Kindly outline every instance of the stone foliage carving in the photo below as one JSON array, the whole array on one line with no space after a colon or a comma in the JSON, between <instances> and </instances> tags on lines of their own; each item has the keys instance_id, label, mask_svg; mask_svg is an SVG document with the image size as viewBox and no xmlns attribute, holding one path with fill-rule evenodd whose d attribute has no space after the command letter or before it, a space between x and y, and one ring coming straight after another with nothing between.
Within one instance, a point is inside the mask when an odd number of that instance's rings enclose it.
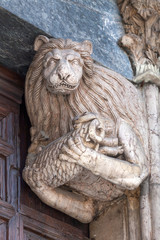
<instances>
[{"instance_id":1,"label":"stone foliage carving","mask_svg":"<svg viewBox=\"0 0 160 240\"><path fill-rule=\"evenodd\" d=\"M146 161L147 157L147 129L143 104L139 95L136 89L133 85L120 75L99 65L94 63L90 55L92 52L92 45L88 40L81 43L75 42L69 39L49 39L44 36L38 36L35 41L35 49L37 52L27 74L26 81L26 103L28 112L31 122L31 145L28 151L28 155L25 167L23 171L23 178L42 201L52 207L64 212L82 222L90 222L94 217L102 212L104 207L107 202L115 199L123 194L126 189L134 189L138 187L148 174Z\"/></svg>"},{"instance_id":2,"label":"stone foliage carving","mask_svg":"<svg viewBox=\"0 0 160 240\"><path fill-rule=\"evenodd\" d=\"M160 2L157 0L147 1L149 0L117 0L119 8L123 18L126 35L121 39L122 46L126 49L130 56L132 61L135 72L135 76L134 81L138 83L143 81L146 82L151 81L159 86L160 86L160 74L159 70L160 64L160 20Z\"/></svg>"}]
</instances>

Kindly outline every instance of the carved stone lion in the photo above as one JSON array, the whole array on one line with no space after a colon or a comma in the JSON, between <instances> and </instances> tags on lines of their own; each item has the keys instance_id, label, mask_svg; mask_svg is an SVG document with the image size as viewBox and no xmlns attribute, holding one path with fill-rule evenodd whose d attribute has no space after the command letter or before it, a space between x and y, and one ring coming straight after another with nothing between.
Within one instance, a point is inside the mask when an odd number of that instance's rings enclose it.
<instances>
[{"instance_id":1,"label":"carved stone lion","mask_svg":"<svg viewBox=\"0 0 160 240\"><path fill-rule=\"evenodd\" d=\"M40 35L36 38L34 47L37 52L27 74L26 81L26 91L25 95L27 108L31 123L31 145L28 151L28 155L25 167L23 171L23 178L40 199L48 205L60 210L82 222L89 222L104 209L103 207L107 202L117 198L123 194L126 189L136 189L148 174L147 167L147 129L143 105L140 97L135 87L128 81L120 75L93 62L91 57L92 49L92 44L88 41L80 43L69 40L48 38Z\"/></svg>"}]
</instances>

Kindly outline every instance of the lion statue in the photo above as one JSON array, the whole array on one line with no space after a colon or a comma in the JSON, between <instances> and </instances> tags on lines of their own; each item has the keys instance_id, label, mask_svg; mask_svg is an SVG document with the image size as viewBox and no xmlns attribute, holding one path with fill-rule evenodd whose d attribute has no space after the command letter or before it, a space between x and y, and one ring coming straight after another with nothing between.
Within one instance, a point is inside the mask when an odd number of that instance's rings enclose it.
<instances>
[{"instance_id":1,"label":"lion statue","mask_svg":"<svg viewBox=\"0 0 160 240\"><path fill-rule=\"evenodd\" d=\"M34 48L37 52L29 69L26 77L25 94L27 109L31 123L31 145L29 148L25 167L23 171L23 177L26 182L39 198L45 203L75 218L84 223L92 221L94 217L102 212L105 204L123 195L126 189L131 190L137 188L148 175L147 162L147 127L143 103L136 88L132 84L119 74L103 67L94 62L91 56L92 50L92 46L91 42L87 41L80 43L67 39L68 40L50 38L40 35L35 40Z\"/></svg>"}]
</instances>

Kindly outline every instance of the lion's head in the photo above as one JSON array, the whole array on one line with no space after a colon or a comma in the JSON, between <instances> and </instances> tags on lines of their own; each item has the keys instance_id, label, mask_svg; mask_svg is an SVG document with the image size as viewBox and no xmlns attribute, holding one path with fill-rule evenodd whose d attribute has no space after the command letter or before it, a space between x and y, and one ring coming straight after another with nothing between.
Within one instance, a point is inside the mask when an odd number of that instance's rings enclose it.
<instances>
[{"instance_id":1,"label":"lion's head","mask_svg":"<svg viewBox=\"0 0 160 240\"><path fill-rule=\"evenodd\" d=\"M47 53L44 59L44 68L43 75L45 80L46 78L46 86L48 90L52 93L57 94L69 94L76 89L79 85L80 81L82 77L83 69L83 61L79 53L69 49L59 50L61 49L55 49L52 51Z\"/></svg>"},{"instance_id":2,"label":"lion's head","mask_svg":"<svg viewBox=\"0 0 160 240\"><path fill-rule=\"evenodd\" d=\"M90 57L92 50L92 45L89 41L85 41L82 43L76 43L69 39L66 40L62 39L48 39L47 37L39 35L35 41L34 48L37 52L41 48L41 55L45 54L44 55L42 66L43 70L42 71L43 77L45 80L46 87L49 92L56 94L69 94L76 89L79 85L83 74L83 69L87 74L91 75L91 71L87 71L87 69L91 69L87 66L88 60L92 61ZM47 47L47 52L45 51Z\"/></svg>"},{"instance_id":3,"label":"lion's head","mask_svg":"<svg viewBox=\"0 0 160 240\"><path fill-rule=\"evenodd\" d=\"M72 129L72 121L74 117L87 112L100 113L102 116L111 118L115 124L120 118L130 123L142 140L143 141L146 135L146 129L144 117L143 106L136 89L133 85L119 74L94 63L90 55L92 51L92 45L88 40L81 43L75 42L69 39L49 39L44 36L37 36L34 47L37 52L27 74L26 83L26 102L28 111L32 126L31 130L32 140L32 145L29 151L34 152L38 145L45 145L68 132Z\"/></svg>"}]
</instances>

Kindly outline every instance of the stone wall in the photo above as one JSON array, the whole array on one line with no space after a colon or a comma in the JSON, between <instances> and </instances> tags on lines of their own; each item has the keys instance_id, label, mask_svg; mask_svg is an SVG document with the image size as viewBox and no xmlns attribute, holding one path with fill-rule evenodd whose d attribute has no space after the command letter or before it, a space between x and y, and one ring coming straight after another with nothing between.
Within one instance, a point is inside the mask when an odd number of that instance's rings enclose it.
<instances>
[{"instance_id":1,"label":"stone wall","mask_svg":"<svg viewBox=\"0 0 160 240\"><path fill-rule=\"evenodd\" d=\"M16 59L15 67L13 63L8 66L25 74L27 68L30 61L30 56L33 56L32 47L34 37L40 33L44 32L56 38L70 38L77 41L88 40L92 41L93 45L93 58L103 65L120 73L129 79L132 79L132 71L130 63L127 56L123 50L121 50L117 43L119 39L123 36L124 32L118 8L115 0L111 0L107 1L103 0L47 0L49 1L43 0L40 1L36 0L1 0L0 5L3 8L0 8L0 17L1 25L4 26L1 30L0 37L5 35L9 39L4 38L2 46L3 50L0 46L0 63L7 65L6 57L4 57L5 52L9 50L14 56L13 58L10 53L11 61L14 61L15 55L19 53L21 62ZM13 46L16 51L14 51L8 46L8 42ZM17 22L15 23L11 24L13 20ZM4 22L4 13L6 14ZM8 14L5 9L9 11ZM13 16L14 13L17 17ZM18 43L16 40L17 37Z\"/></svg>"}]
</instances>

